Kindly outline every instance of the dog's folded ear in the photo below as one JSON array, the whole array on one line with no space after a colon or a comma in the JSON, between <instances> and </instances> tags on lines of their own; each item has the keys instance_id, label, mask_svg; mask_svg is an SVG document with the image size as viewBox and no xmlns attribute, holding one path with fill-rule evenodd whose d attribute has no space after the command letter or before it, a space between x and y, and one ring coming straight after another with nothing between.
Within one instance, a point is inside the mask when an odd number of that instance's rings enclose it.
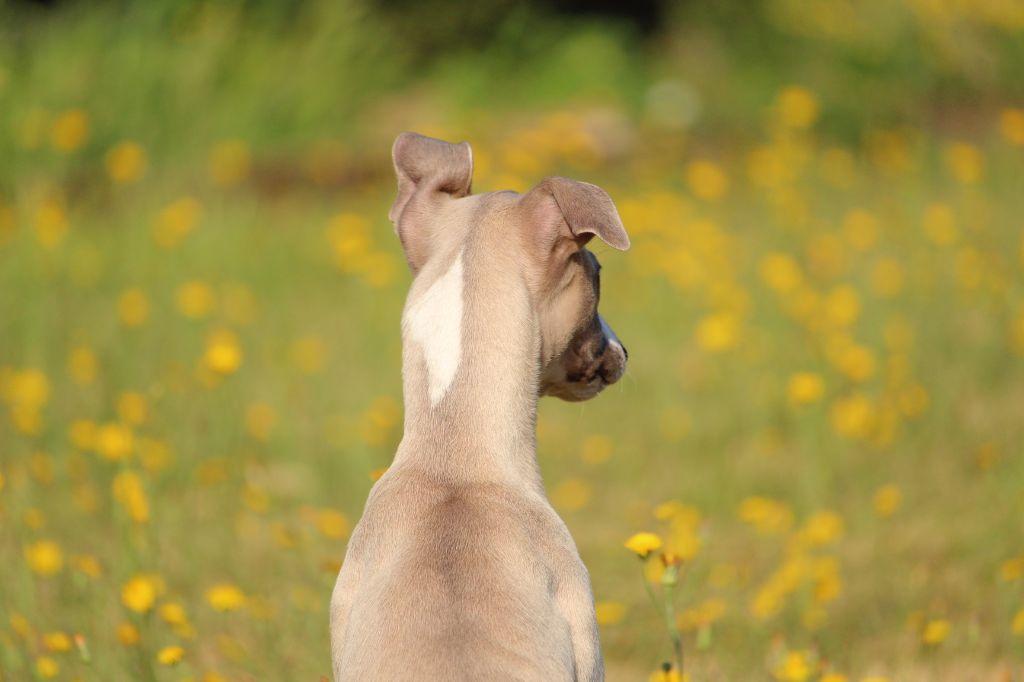
<instances>
[{"instance_id":1,"label":"dog's folded ear","mask_svg":"<svg viewBox=\"0 0 1024 682\"><path fill-rule=\"evenodd\" d=\"M472 172L473 168L471 146L466 142L455 144L409 132L399 134L394 143L392 152L394 165L398 181L398 194L389 214L389 219L398 227L403 212L413 196L419 193L445 193L457 198L466 196L471 192Z\"/></svg>"},{"instance_id":2,"label":"dog's folded ear","mask_svg":"<svg viewBox=\"0 0 1024 682\"><path fill-rule=\"evenodd\" d=\"M398 182L398 193L389 215L401 242L411 268L416 271L426 259L426 252L430 237L422 225L417 225L417 217L430 214L425 203L445 195L458 198L470 195L473 169L471 146L466 142L455 144L405 131L394 142L392 154Z\"/></svg>"},{"instance_id":3,"label":"dog's folded ear","mask_svg":"<svg viewBox=\"0 0 1024 682\"><path fill-rule=\"evenodd\" d=\"M595 185L562 177L553 176L544 179L523 197L522 202L537 218L542 224L556 230L562 227L563 221L572 237L578 240L595 235L614 248L627 251L630 241L614 203L606 191Z\"/></svg>"}]
</instances>

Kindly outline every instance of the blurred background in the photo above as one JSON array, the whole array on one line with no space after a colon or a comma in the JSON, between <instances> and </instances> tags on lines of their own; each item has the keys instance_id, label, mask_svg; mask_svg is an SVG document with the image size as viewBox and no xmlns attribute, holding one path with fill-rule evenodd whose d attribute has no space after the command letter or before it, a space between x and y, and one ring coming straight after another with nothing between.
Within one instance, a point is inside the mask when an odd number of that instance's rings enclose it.
<instances>
[{"instance_id":1,"label":"blurred background","mask_svg":"<svg viewBox=\"0 0 1024 682\"><path fill-rule=\"evenodd\" d=\"M690 682L709 680L1024 680L1024 362L1024 4L1017 0L794 0L485 2L198 0L11 2L0 3L0 680L317 680L330 672L326 607L351 527L401 435L399 315L410 277L386 216L394 191L389 144L402 129L474 144L476 190L527 189L546 175L561 174L601 184L616 201L635 246L624 254L596 246L604 267L602 310L631 351L629 374L592 403L542 403L539 456L550 498L570 527L591 572L610 680L679 680L657 670L672 655L663 619L646 598L643 580L661 584L658 554L643 563L622 544L636 531L654 532L683 563L677 606Z\"/></svg>"}]
</instances>

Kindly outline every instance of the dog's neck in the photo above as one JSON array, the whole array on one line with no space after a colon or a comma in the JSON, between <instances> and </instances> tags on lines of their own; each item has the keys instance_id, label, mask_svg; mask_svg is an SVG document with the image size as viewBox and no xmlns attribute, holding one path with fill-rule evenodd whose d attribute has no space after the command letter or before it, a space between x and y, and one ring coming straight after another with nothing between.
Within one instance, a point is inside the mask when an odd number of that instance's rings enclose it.
<instances>
[{"instance_id":1,"label":"dog's neck","mask_svg":"<svg viewBox=\"0 0 1024 682\"><path fill-rule=\"evenodd\" d=\"M414 467L440 479L472 482L501 481L540 489L541 483L536 458L536 422L539 374L539 332L525 280L499 255L466 246L451 256L426 264L412 285L403 316L403 379L405 410L404 435L395 457L394 467Z\"/></svg>"}]
</instances>

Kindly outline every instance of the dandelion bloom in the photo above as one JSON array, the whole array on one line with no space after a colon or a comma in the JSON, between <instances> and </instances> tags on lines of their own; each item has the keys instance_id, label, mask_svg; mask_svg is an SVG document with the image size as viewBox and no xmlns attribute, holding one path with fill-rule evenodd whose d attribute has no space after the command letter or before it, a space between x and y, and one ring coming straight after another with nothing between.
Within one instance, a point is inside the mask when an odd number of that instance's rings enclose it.
<instances>
[{"instance_id":1,"label":"dandelion bloom","mask_svg":"<svg viewBox=\"0 0 1024 682\"><path fill-rule=\"evenodd\" d=\"M46 649L52 652L64 652L69 651L72 647L72 641L70 636L63 632L58 631L43 634L43 642Z\"/></svg>"},{"instance_id":2,"label":"dandelion bloom","mask_svg":"<svg viewBox=\"0 0 1024 682\"><path fill-rule=\"evenodd\" d=\"M141 478L138 474L130 470L125 470L118 473L114 478L112 485L113 498L120 504L131 519L137 524L143 524L149 521L149 504Z\"/></svg>"},{"instance_id":3,"label":"dandelion bloom","mask_svg":"<svg viewBox=\"0 0 1024 682\"><path fill-rule=\"evenodd\" d=\"M147 166L146 151L138 144L131 141L126 141L118 144L109 150L105 158L106 167L111 179L120 184L129 184L138 181L144 174Z\"/></svg>"},{"instance_id":4,"label":"dandelion bloom","mask_svg":"<svg viewBox=\"0 0 1024 682\"><path fill-rule=\"evenodd\" d=\"M787 653L773 671L773 676L782 682L803 682L809 679L812 673L812 669L805 652L798 651L793 651Z\"/></svg>"},{"instance_id":5,"label":"dandelion bloom","mask_svg":"<svg viewBox=\"0 0 1024 682\"><path fill-rule=\"evenodd\" d=\"M25 558L30 569L38 575L49 576L57 573L63 568L63 551L57 543L50 540L41 540L27 546L25 550Z\"/></svg>"},{"instance_id":6,"label":"dandelion bloom","mask_svg":"<svg viewBox=\"0 0 1024 682\"><path fill-rule=\"evenodd\" d=\"M810 127L818 118L819 106L817 97L809 90L800 86L790 86L779 92L776 101L776 109L780 122L786 127L794 129L802 129Z\"/></svg>"},{"instance_id":7,"label":"dandelion bloom","mask_svg":"<svg viewBox=\"0 0 1024 682\"><path fill-rule=\"evenodd\" d=\"M1006 109L1000 113L1000 130L1004 137L1012 143L1018 145L1024 145L1024 109Z\"/></svg>"},{"instance_id":8,"label":"dandelion bloom","mask_svg":"<svg viewBox=\"0 0 1024 682\"><path fill-rule=\"evenodd\" d=\"M824 381L820 375L812 372L797 372L790 377L787 387L787 395L790 403L796 405L812 403L820 400L824 393L825 387Z\"/></svg>"},{"instance_id":9,"label":"dandelion bloom","mask_svg":"<svg viewBox=\"0 0 1024 682\"><path fill-rule=\"evenodd\" d=\"M719 313L704 317L698 324L696 331L696 341L701 348L710 352L720 352L733 348L738 343L739 331L739 322L736 316L731 313Z\"/></svg>"},{"instance_id":10,"label":"dandelion bloom","mask_svg":"<svg viewBox=\"0 0 1024 682\"><path fill-rule=\"evenodd\" d=\"M206 598L209 604L215 609L219 611L229 611L236 610L243 607L246 602L246 596L237 586L227 583L222 583L214 586L206 591Z\"/></svg>"},{"instance_id":11,"label":"dandelion bloom","mask_svg":"<svg viewBox=\"0 0 1024 682\"><path fill-rule=\"evenodd\" d=\"M728 178L720 166L710 161L702 160L691 163L688 167L686 173L687 182L694 195L701 199L709 201L716 201L720 199L728 192Z\"/></svg>"},{"instance_id":12,"label":"dandelion bloom","mask_svg":"<svg viewBox=\"0 0 1024 682\"><path fill-rule=\"evenodd\" d=\"M326 537L332 539L341 539L347 536L350 530L351 525L347 518L339 511L332 509L327 508L317 511L316 522L318 530Z\"/></svg>"},{"instance_id":13,"label":"dandelion bloom","mask_svg":"<svg viewBox=\"0 0 1024 682\"><path fill-rule=\"evenodd\" d=\"M626 613L626 609L625 605L619 602L611 601L600 601L595 604L596 620L601 625L612 625L620 622Z\"/></svg>"},{"instance_id":14,"label":"dandelion bloom","mask_svg":"<svg viewBox=\"0 0 1024 682\"><path fill-rule=\"evenodd\" d=\"M892 484L881 486L875 493L873 499L873 506L877 515L881 517L889 517L896 513L901 505L902 501L902 493L899 487Z\"/></svg>"},{"instance_id":15,"label":"dandelion bloom","mask_svg":"<svg viewBox=\"0 0 1024 682\"><path fill-rule=\"evenodd\" d=\"M242 364L242 352L237 340L233 333L223 330L212 335L209 340L203 358L203 362L206 368L218 375L228 375L237 371Z\"/></svg>"},{"instance_id":16,"label":"dandelion bloom","mask_svg":"<svg viewBox=\"0 0 1024 682\"><path fill-rule=\"evenodd\" d=\"M96 430L94 446L98 454L105 459L111 461L121 461L130 456L134 449L134 438L131 430L125 426L117 423L109 423L101 426Z\"/></svg>"},{"instance_id":17,"label":"dandelion bloom","mask_svg":"<svg viewBox=\"0 0 1024 682\"><path fill-rule=\"evenodd\" d=\"M39 677L45 679L51 679L56 677L60 672L60 666L58 662L52 658L47 656L41 656L36 659L36 671Z\"/></svg>"},{"instance_id":18,"label":"dandelion bloom","mask_svg":"<svg viewBox=\"0 0 1024 682\"><path fill-rule=\"evenodd\" d=\"M180 286L177 292L176 302L179 312L187 318L197 320L207 317L214 311L216 304L216 297L213 289L208 283L198 280L191 280Z\"/></svg>"},{"instance_id":19,"label":"dandelion bloom","mask_svg":"<svg viewBox=\"0 0 1024 682\"><path fill-rule=\"evenodd\" d=\"M157 658L158 662L162 665L168 666L173 665L181 661L184 656L184 650L181 646L175 645L163 647L158 653Z\"/></svg>"},{"instance_id":20,"label":"dandelion bloom","mask_svg":"<svg viewBox=\"0 0 1024 682\"><path fill-rule=\"evenodd\" d=\"M166 249L172 248L179 244L196 226L202 215L202 207L197 200L191 197L184 197L173 202L162 209L155 220L153 228L153 238L159 246Z\"/></svg>"},{"instance_id":21,"label":"dandelion bloom","mask_svg":"<svg viewBox=\"0 0 1024 682\"><path fill-rule=\"evenodd\" d=\"M181 625L187 623L187 616L184 608L180 603L172 602L168 602L161 605L158 612L161 619L166 623L170 625Z\"/></svg>"},{"instance_id":22,"label":"dandelion bloom","mask_svg":"<svg viewBox=\"0 0 1024 682\"><path fill-rule=\"evenodd\" d=\"M641 532L635 534L628 539L624 546L642 558L646 559L651 553L661 548L663 544L661 537L656 534L648 532Z\"/></svg>"},{"instance_id":23,"label":"dandelion bloom","mask_svg":"<svg viewBox=\"0 0 1024 682\"><path fill-rule=\"evenodd\" d=\"M80 148L89 137L89 117L82 109L74 108L64 112L57 117L50 130L50 143L55 150L66 153L72 152Z\"/></svg>"},{"instance_id":24,"label":"dandelion bloom","mask_svg":"<svg viewBox=\"0 0 1024 682\"><path fill-rule=\"evenodd\" d=\"M577 478L570 478L561 482L554 487L551 497L553 502L557 507L570 511L577 511L585 507L589 502L592 496L591 486L586 482Z\"/></svg>"},{"instance_id":25,"label":"dandelion bloom","mask_svg":"<svg viewBox=\"0 0 1024 682\"><path fill-rule=\"evenodd\" d=\"M922 642L927 645L932 646L937 646L946 640L951 630L951 625L950 621L943 619L935 619L926 622L922 635Z\"/></svg>"},{"instance_id":26,"label":"dandelion bloom","mask_svg":"<svg viewBox=\"0 0 1024 682\"><path fill-rule=\"evenodd\" d=\"M157 597L158 590L155 581L149 576L140 575L134 577L124 584L122 588L122 601L126 607L135 612L140 613L148 612L153 606Z\"/></svg>"},{"instance_id":27,"label":"dandelion bloom","mask_svg":"<svg viewBox=\"0 0 1024 682\"><path fill-rule=\"evenodd\" d=\"M127 622L121 622L116 629L116 636L119 642L124 646L134 646L139 643L141 636L137 628L134 624Z\"/></svg>"},{"instance_id":28,"label":"dandelion bloom","mask_svg":"<svg viewBox=\"0 0 1024 682\"><path fill-rule=\"evenodd\" d=\"M1012 631L1015 635L1024 636L1024 608L1021 608L1014 616L1011 626Z\"/></svg>"}]
</instances>

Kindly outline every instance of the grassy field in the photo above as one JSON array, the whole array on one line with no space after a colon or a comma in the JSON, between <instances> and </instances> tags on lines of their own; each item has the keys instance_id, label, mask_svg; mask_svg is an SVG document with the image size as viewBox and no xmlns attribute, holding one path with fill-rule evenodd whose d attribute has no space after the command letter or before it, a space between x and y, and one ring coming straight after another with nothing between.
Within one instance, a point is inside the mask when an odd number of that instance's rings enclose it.
<instances>
[{"instance_id":1,"label":"grassy field","mask_svg":"<svg viewBox=\"0 0 1024 682\"><path fill-rule=\"evenodd\" d=\"M643 563L623 545L634 532L653 531L683 564L676 602L689 680L867 681L1024 680L1024 103L993 93L917 124L875 111L819 74L779 72L746 86L686 81L671 75L672 50L642 60L625 35L580 25L504 84L484 75L513 61L498 48L476 60L457 55L408 76L411 55L384 49L385 28L353 5L332 10L325 4L286 27L238 16L234 4L188 5L169 19L167 4L129 10L71 8L32 21L8 8L0 42L0 561L0 680L317 680L330 673L326 608L348 536L373 481L401 438L399 314L410 278L386 215L394 190L388 153L392 137L405 128L474 144L475 190L526 189L545 175L563 174L601 184L615 198L634 245L626 254L596 247L604 268L602 311L631 351L628 376L591 403L542 403L539 458L550 497L567 522L591 571L610 680L673 679L655 672L672 655L665 627L641 580L661 589L660 550ZM1014 4L982 3L1016 35ZM704 125L682 125L697 115L695 92L704 95ZM882 93L897 101L897 79Z\"/></svg>"}]
</instances>

